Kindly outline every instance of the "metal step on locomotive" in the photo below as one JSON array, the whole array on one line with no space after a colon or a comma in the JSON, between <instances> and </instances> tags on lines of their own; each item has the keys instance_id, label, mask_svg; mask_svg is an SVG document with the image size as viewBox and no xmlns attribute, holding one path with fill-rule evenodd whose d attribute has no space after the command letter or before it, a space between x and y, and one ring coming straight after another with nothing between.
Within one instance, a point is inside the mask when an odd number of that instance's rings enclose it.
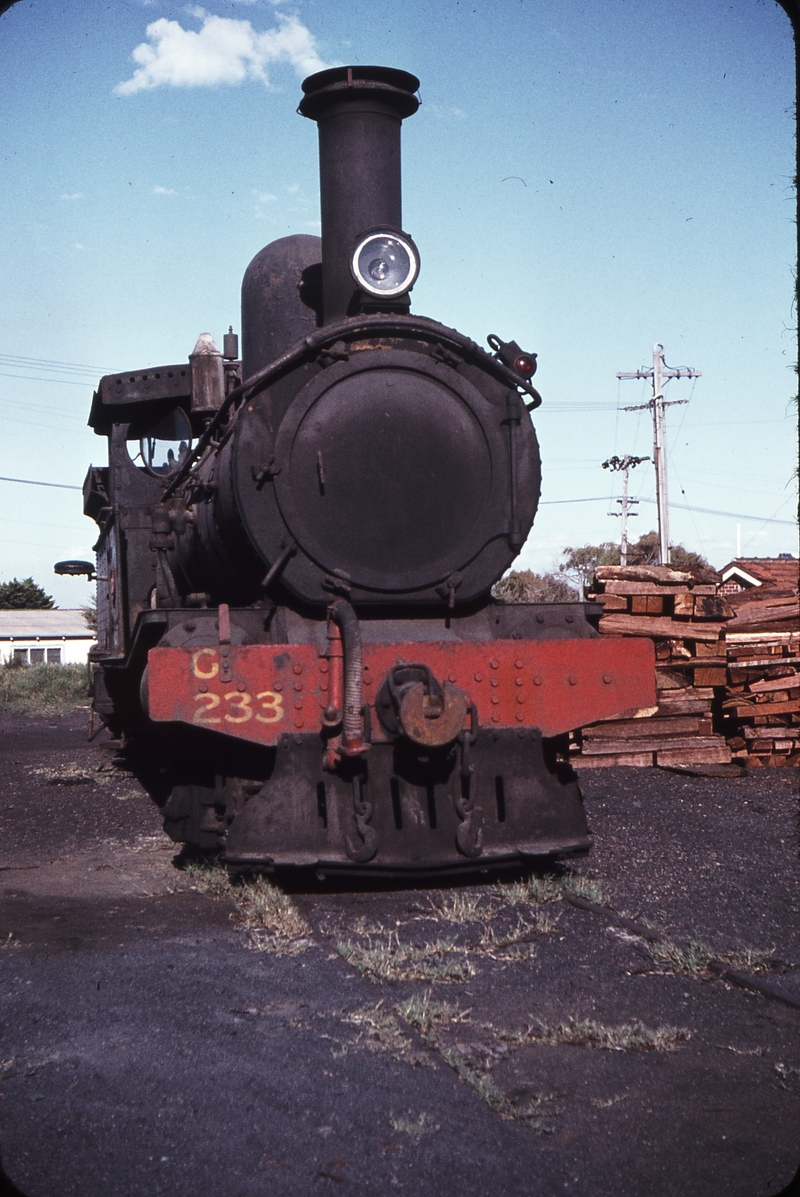
<instances>
[{"instance_id":1,"label":"metal step on locomotive","mask_svg":"<svg viewBox=\"0 0 800 1197\"><path fill-rule=\"evenodd\" d=\"M221 355L205 333L186 363L105 376L93 398L90 425L109 440L108 467L90 467L84 489L85 513L97 521L98 643L92 655L94 711L124 741L127 760L162 810L166 830L175 840L204 851L221 850L232 869L297 867L396 874L482 868L545 856L584 853L591 845L576 776L558 754L565 734L581 725L654 703L652 643L599 639L591 604L502 605L489 594L530 532L540 492L540 456L529 412L542 401L530 382L536 357L491 335L489 353L452 328L410 313L409 293L420 269L417 247L401 226L400 123L418 109L417 78L397 69L352 66L326 70L305 79L299 112L319 125L322 239L301 234L274 241L254 257L242 280L242 360L231 332Z\"/></svg>"}]
</instances>

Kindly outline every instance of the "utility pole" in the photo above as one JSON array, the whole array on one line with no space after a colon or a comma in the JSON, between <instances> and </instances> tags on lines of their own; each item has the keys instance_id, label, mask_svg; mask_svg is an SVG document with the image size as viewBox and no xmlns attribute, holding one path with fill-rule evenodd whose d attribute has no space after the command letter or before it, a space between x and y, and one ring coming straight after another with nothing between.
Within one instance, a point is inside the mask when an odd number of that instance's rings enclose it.
<instances>
[{"instance_id":1,"label":"utility pole","mask_svg":"<svg viewBox=\"0 0 800 1197\"><path fill-rule=\"evenodd\" d=\"M638 514L634 511L629 511L629 506L638 505L639 499L630 499L628 495L628 475L630 469L645 461L649 461L650 457L638 457L630 455L626 455L621 459L616 455L602 463L602 468L609 469L613 472L623 472L623 497L615 501L621 504L621 512L611 512L607 514L617 517L621 517L621 529L620 562L623 566L627 564L627 520L629 515L634 516Z\"/></svg>"},{"instance_id":2,"label":"utility pole","mask_svg":"<svg viewBox=\"0 0 800 1197\"><path fill-rule=\"evenodd\" d=\"M650 379L652 384L653 398L646 404L623 408L627 411L650 409L653 413L654 441L653 459L655 468L660 552L660 564L668 565L670 561L665 412L666 406L688 403L688 399L665 402L663 394L663 382L672 378L696 378L701 376L701 372L690 368L673 369L666 366L664 359L664 349L662 343L655 343L653 350L653 369L617 373L617 379Z\"/></svg>"}]
</instances>

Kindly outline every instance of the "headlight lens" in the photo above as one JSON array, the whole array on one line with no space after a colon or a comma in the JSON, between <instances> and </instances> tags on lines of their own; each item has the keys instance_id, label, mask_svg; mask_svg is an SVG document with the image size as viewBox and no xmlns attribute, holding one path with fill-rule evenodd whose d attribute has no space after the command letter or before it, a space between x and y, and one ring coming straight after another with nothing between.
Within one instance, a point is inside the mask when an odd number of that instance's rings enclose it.
<instances>
[{"instance_id":1,"label":"headlight lens","mask_svg":"<svg viewBox=\"0 0 800 1197\"><path fill-rule=\"evenodd\" d=\"M410 290L416 280L419 270L419 255L411 239L393 232L377 231L367 235L360 240L351 258L351 272L359 287L370 294L386 298L400 295Z\"/></svg>"}]
</instances>

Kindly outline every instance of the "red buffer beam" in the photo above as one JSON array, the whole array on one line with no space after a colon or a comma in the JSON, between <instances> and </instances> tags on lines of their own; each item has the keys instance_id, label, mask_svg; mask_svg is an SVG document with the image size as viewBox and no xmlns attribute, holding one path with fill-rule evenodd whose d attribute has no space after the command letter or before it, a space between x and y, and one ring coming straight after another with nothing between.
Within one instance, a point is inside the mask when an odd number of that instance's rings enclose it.
<instances>
[{"instance_id":1,"label":"red buffer beam","mask_svg":"<svg viewBox=\"0 0 800 1197\"><path fill-rule=\"evenodd\" d=\"M363 645L363 696L370 709L373 741L388 739L374 710L375 697L389 670L400 662L427 664L436 677L456 685L476 707L478 726L498 728L538 727L546 738L574 730L600 719L617 717L634 710L655 706L655 660L652 640L627 638L605 639L568 641L420 642ZM328 658L310 644L155 648L150 651L144 688L150 719L156 722L180 722L267 746L276 745L283 733L322 732L322 712L330 705Z\"/></svg>"}]
</instances>

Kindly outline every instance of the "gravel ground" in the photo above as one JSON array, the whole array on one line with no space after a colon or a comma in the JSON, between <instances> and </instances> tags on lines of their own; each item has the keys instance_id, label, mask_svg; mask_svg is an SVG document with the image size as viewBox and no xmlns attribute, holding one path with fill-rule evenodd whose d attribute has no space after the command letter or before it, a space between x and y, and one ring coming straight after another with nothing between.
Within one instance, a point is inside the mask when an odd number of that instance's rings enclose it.
<instances>
[{"instance_id":1,"label":"gravel ground","mask_svg":"<svg viewBox=\"0 0 800 1197\"><path fill-rule=\"evenodd\" d=\"M42 720L0 715L3 802L0 817L0 1147L5 1174L25 1197L85 1195L240 1197L405 1190L416 1197L525 1195L773 1197L789 1185L800 1161L800 1009L724 984L704 967L712 954L800 998L800 938L796 772L766 769L736 780L693 778L652 770L589 770L581 777L596 847L581 865L528 878L369 892L355 885L230 886L218 869L178 867L155 810L132 778L111 768L112 744L85 742L85 718L79 714ZM615 922L612 909L663 932L660 949ZM602 915L575 908L564 896L577 893L609 909Z\"/></svg>"}]
</instances>

